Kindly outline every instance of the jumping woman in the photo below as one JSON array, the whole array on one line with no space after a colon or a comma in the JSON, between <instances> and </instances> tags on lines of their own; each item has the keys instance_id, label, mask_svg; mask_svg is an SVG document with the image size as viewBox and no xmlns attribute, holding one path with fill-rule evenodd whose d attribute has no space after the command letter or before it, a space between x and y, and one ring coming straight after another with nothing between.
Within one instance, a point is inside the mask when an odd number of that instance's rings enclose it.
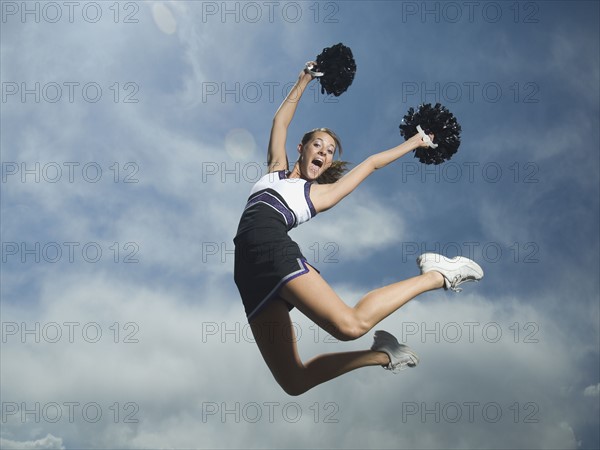
<instances>
[{"instance_id":1,"label":"jumping woman","mask_svg":"<svg viewBox=\"0 0 600 450\"><path fill-rule=\"evenodd\" d=\"M466 281L479 281L483 276L483 271L476 263L465 257L447 258L427 252L416 259L422 274L369 292L353 308L345 304L314 267L308 264L297 244L287 235L290 230L336 205L372 173L416 149L427 146L427 139L417 134L394 148L373 154L344 175L343 163L334 160L335 153L343 151L337 135L329 129L321 128L306 133L296 148L299 156L290 172L285 147L287 132L303 92L314 77L313 73L306 69L300 73L297 81L274 116L267 156L268 172L253 186L235 237L235 262L234 275L255 340L265 361L276 380L288 395L299 395L318 385L355 369L368 366L380 366L393 371L416 366L419 360L415 353L389 333L379 330L374 334L374 342L370 350L322 354L306 362L300 359L289 311L294 307L331 335L342 341L354 340L364 335L378 323L412 299L424 292L442 288L460 291L457 286Z\"/></svg>"}]
</instances>

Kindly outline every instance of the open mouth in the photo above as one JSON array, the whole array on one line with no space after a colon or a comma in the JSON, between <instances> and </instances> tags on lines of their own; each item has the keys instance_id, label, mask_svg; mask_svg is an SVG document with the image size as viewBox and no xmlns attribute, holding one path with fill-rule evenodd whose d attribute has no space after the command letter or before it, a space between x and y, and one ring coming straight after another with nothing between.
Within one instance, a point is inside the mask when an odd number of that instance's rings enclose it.
<instances>
[{"instance_id":1,"label":"open mouth","mask_svg":"<svg viewBox=\"0 0 600 450\"><path fill-rule=\"evenodd\" d=\"M309 172L311 173L314 178L318 177L321 173L322 167L324 166L325 162L324 160L318 157L317 157L311 161L308 167Z\"/></svg>"}]
</instances>

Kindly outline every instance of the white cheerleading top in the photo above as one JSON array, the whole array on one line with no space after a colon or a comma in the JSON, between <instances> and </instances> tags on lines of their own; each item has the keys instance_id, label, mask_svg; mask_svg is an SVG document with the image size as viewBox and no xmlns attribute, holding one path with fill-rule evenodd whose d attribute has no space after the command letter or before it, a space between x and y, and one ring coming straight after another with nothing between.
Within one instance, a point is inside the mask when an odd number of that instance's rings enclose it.
<instances>
[{"instance_id":1,"label":"white cheerleading top","mask_svg":"<svg viewBox=\"0 0 600 450\"><path fill-rule=\"evenodd\" d=\"M246 210L259 203L268 205L280 214L287 226L289 230L309 220L317 214L317 213L310 199L309 193L312 182L299 178L287 178L285 170L275 172L267 173L256 182L251 191L245 210Z\"/></svg>"}]
</instances>

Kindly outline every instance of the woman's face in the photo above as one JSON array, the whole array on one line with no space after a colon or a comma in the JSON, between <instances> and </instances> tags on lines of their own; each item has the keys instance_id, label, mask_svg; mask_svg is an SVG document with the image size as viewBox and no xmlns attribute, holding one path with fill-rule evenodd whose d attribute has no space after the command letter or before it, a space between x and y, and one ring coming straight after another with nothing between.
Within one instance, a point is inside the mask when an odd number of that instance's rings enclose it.
<instances>
[{"instance_id":1,"label":"woman's face","mask_svg":"<svg viewBox=\"0 0 600 450\"><path fill-rule=\"evenodd\" d=\"M300 160L300 169L303 176L307 179L312 180L316 179L331 166L335 152L335 141L328 133L319 131L314 133L305 145L299 144L298 149L301 155Z\"/></svg>"}]
</instances>

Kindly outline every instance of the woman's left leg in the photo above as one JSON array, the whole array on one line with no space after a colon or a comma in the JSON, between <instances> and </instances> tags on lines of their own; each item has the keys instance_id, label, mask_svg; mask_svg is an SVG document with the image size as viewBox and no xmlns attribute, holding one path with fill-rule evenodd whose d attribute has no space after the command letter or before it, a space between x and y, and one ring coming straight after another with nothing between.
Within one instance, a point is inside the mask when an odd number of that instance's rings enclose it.
<instances>
[{"instance_id":1,"label":"woman's left leg","mask_svg":"<svg viewBox=\"0 0 600 450\"><path fill-rule=\"evenodd\" d=\"M369 350L322 354L315 357L303 364L298 354L294 329L286 304L281 299L275 299L260 313L250 322L254 337L264 359L276 380L288 395L299 395L318 385L355 369L368 366L386 365L391 361L386 353Z\"/></svg>"},{"instance_id":2,"label":"woman's left leg","mask_svg":"<svg viewBox=\"0 0 600 450\"><path fill-rule=\"evenodd\" d=\"M430 290L441 288L444 284L444 277L438 272L432 271L376 289L368 293L353 307L348 306L314 268L310 267L308 273L289 281L281 289L280 296L285 300L293 305L317 325L339 340L352 340L361 337L381 321L415 297Z\"/></svg>"}]
</instances>

